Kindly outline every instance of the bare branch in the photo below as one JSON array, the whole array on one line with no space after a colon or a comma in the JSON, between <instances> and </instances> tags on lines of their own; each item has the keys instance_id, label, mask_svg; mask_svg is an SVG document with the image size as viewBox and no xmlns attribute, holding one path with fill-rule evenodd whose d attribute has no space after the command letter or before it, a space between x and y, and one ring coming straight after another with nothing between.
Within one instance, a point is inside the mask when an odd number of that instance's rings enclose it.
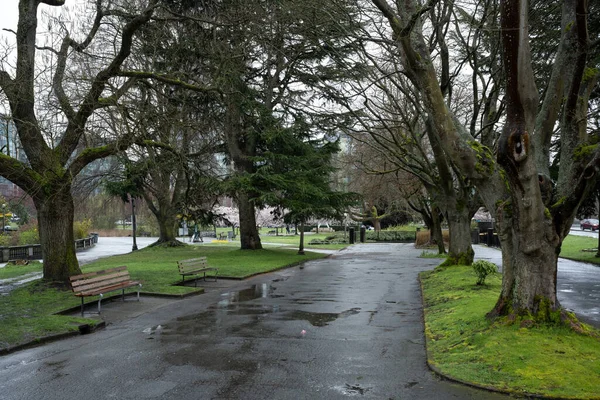
<instances>
[{"instance_id":1,"label":"bare branch","mask_svg":"<svg viewBox=\"0 0 600 400\"><path fill-rule=\"evenodd\" d=\"M104 69L98 73L92 83L91 87L83 100L80 108L74 117L61 142L58 149L61 154L61 162L66 163L77 146L81 135L85 130L77 128L84 125L95 109L97 109L100 102L100 98L110 78L117 76L121 66L130 54L133 41L133 36L138 29L150 20L157 5L157 0L150 0L147 8L141 13L133 18L124 26L121 38L121 45L117 53L110 64Z\"/></svg>"},{"instance_id":2,"label":"bare branch","mask_svg":"<svg viewBox=\"0 0 600 400\"><path fill-rule=\"evenodd\" d=\"M76 51L81 52L87 48L94 38L101 24L102 19L104 15L101 8L101 0L96 0L96 16L94 20L93 24L88 35L84 41L80 43L78 43L71 39L70 42L70 46Z\"/></svg>"},{"instance_id":3,"label":"bare branch","mask_svg":"<svg viewBox=\"0 0 600 400\"><path fill-rule=\"evenodd\" d=\"M63 88L63 80L67 62L69 47L70 49L71 40L68 36L63 39L61 47L58 53L56 70L53 79L53 89L61 108L65 114L68 121L72 121L75 115L75 113Z\"/></svg>"},{"instance_id":4,"label":"bare branch","mask_svg":"<svg viewBox=\"0 0 600 400\"><path fill-rule=\"evenodd\" d=\"M136 78L142 78L153 79L158 81L164 83L176 86L193 91L198 92L204 92L202 93L213 92L223 94L223 92L219 87L199 86L192 83L188 83L167 75L141 71L130 71L132 70L124 71L122 70L117 73L118 76Z\"/></svg>"}]
</instances>

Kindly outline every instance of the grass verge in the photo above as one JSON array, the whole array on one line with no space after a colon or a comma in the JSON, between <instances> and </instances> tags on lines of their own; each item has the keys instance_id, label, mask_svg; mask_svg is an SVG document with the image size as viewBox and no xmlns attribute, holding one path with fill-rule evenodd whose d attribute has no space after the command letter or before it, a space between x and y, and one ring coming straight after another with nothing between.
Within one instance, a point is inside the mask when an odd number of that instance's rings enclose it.
<instances>
[{"instance_id":1,"label":"grass verge","mask_svg":"<svg viewBox=\"0 0 600 400\"><path fill-rule=\"evenodd\" d=\"M439 372L454 379L519 395L531 394L570 399L583 399L600 398L600 340L576 333L565 327L540 325L529 328L521 327L517 324L492 323L485 318L485 314L492 309L499 295L501 284L501 275L488 276L485 286L475 286L476 276L471 267L457 266L426 271L420 275L423 293L426 337L429 363Z\"/></svg>"},{"instance_id":2,"label":"grass verge","mask_svg":"<svg viewBox=\"0 0 600 400\"><path fill-rule=\"evenodd\" d=\"M202 245L177 248L146 248L132 253L106 258L82 266L82 272L89 272L124 265L128 267L132 279L141 281L143 285L142 291L146 293L181 295L197 290L193 287L174 286L182 280L177 268L176 261L207 255L209 265L219 268L219 277L243 278L262 273L273 271L305 261L324 257L327 255L307 252L304 256L298 256L296 251L276 248L253 251L243 251L236 247ZM70 289L57 287L41 281L37 280L22 285L5 295L0 296L0 352L17 345L37 340L46 336L76 331L81 324L94 325L100 321L54 314L68 308L77 307L80 303L80 299L74 296ZM3 284L10 284L10 280L15 280L43 271L40 263L24 266L8 266L0 269L0 280L4 280Z\"/></svg>"},{"instance_id":3,"label":"grass verge","mask_svg":"<svg viewBox=\"0 0 600 400\"><path fill-rule=\"evenodd\" d=\"M600 264L600 258L595 257L597 251L585 251L583 250L597 249L598 245L598 239L593 237L578 236L572 235L568 235L564 240L561 249L560 257L562 257L574 260L597 264Z\"/></svg>"}]
</instances>

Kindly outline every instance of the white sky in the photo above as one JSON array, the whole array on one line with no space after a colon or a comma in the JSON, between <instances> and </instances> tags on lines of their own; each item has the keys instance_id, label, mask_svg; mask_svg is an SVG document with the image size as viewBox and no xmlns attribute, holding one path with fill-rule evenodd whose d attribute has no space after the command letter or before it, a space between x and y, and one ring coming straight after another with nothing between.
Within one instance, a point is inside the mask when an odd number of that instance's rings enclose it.
<instances>
[{"instance_id":1,"label":"white sky","mask_svg":"<svg viewBox=\"0 0 600 400\"><path fill-rule=\"evenodd\" d=\"M18 18L18 0L2 0L2 6L0 14L0 29L10 29L16 31L17 24ZM9 36L13 36L12 34L3 30L0 32L0 36L2 39Z\"/></svg>"}]
</instances>

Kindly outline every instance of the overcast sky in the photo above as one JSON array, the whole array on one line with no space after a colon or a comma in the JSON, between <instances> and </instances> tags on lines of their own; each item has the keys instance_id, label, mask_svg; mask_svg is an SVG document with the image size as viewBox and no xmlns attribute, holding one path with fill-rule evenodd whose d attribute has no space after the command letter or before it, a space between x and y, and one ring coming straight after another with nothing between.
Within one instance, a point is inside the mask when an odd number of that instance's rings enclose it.
<instances>
[{"instance_id":1,"label":"overcast sky","mask_svg":"<svg viewBox=\"0 0 600 400\"><path fill-rule=\"evenodd\" d=\"M18 16L18 0L2 0L2 9L0 13L0 29L2 29L0 33L1 37L4 38L8 36L13 36L13 35L3 30L4 29L10 29L16 31Z\"/></svg>"}]
</instances>

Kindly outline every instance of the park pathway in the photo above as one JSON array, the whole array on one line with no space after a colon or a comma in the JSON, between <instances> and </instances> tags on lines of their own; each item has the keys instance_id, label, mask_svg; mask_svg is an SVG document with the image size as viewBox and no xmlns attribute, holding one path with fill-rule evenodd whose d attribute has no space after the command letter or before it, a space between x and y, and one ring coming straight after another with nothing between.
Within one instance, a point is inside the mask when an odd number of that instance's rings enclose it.
<instances>
[{"instance_id":1,"label":"park pathway","mask_svg":"<svg viewBox=\"0 0 600 400\"><path fill-rule=\"evenodd\" d=\"M492 399L505 397L440 380L426 368L421 306L417 272L433 268L440 260L417 258L421 251L410 244L366 244L348 248L326 259L313 261L301 266L210 289L206 294L182 300L167 301L149 311L109 325L101 331L18 352L0 358L0 391L2 399L78 399L92 397L98 399L341 399L351 397L377 399ZM127 304L115 302L102 307L106 315Z\"/></svg>"}]
</instances>

